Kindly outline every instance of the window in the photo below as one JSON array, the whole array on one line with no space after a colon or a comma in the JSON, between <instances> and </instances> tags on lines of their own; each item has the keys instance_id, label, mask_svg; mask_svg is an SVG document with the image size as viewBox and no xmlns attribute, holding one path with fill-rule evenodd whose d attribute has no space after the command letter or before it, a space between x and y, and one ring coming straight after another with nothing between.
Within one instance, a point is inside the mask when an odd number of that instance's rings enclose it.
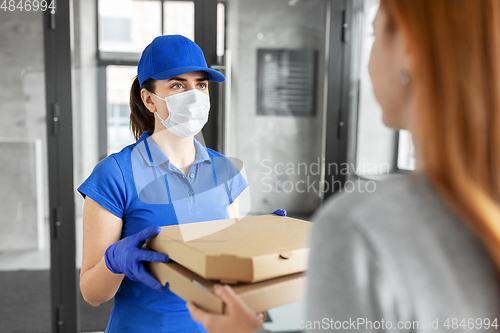
<instances>
[{"instance_id":1,"label":"window","mask_svg":"<svg viewBox=\"0 0 500 333\"><path fill-rule=\"evenodd\" d=\"M130 18L124 17L102 16L100 19L102 29L100 31L100 40L104 43L108 45L112 45L114 43L131 43L130 22Z\"/></svg>"},{"instance_id":2,"label":"window","mask_svg":"<svg viewBox=\"0 0 500 333\"><path fill-rule=\"evenodd\" d=\"M106 150L107 154L119 151L125 146L135 141L131 132L130 123L129 97L132 81L137 73L137 66L142 50L156 37L163 34L180 34L194 41L195 27L194 21L195 15L195 5L193 1L128 0L98 0L98 42L99 60L103 67L103 78L105 82L100 82L100 86L105 90L106 120L107 125L106 132L107 148L100 151Z\"/></svg>"},{"instance_id":3,"label":"window","mask_svg":"<svg viewBox=\"0 0 500 333\"><path fill-rule=\"evenodd\" d=\"M168 35L175 34L179 34L184 36L194 41L194 3L191 1L164 1L164 16L163 27L164 34Z\"/></svg>"},{"instance_id":4,"label":"window","mask_svg":"<svg viewBox=\"0 0 500 333\"><path fill-rule=\"evenodd\" d=\"M217 8L217 56L221 57L224 56L225 52L225 27L226 23L225 21L226 17L225 14L226 7L225 3L218 3Z\"/></svg>"},{"instance_id":5,"label":"window","mask_svg":"<svg viewBox=\"0 0 500 333\"><path fill-rule=\"evenodd\" d=\"M412 137L410 132L405 130L399 131L398 153L397 168L403 170L414 170L416 166L415 149L413 142Z\"/></svg>"},{"instance_id":6,"label":"window","mask_svg":"<svg viewBox=\"0 0 500 333\"><path fill-rule=\"evenodd\" d=\"M106 68L107 121L107 132L108 154L116 152L120 150L125 146L134 142L134 139L130 127L130 118L129 97L132 80L136 74L137 70L137 66L115 66L111 65Z\"/></svg>"},{"instance_id":7,"label":"window","mask_svg":"<svg viewBox=\"0 0 500 333\"><path fill-rule=\"evenodd\" d=\"M99 0L98 12L99 18L99 51L104 52L117 52L140 53L156 36L161 35L162 28L161 23L161 1L155 1L110 0Z\"/></svg>"}]
</instances>

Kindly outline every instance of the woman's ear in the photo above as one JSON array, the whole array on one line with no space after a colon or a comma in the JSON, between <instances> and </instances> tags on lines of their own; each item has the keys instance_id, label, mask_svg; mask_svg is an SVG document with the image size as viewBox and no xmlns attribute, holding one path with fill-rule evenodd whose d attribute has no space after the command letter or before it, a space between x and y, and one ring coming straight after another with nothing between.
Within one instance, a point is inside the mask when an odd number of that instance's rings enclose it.
<instances>
[{"instance_id":1,"label":"woman's ear","mask_svg":"<svg viewBox=\"0 0 500 333\"><path fill-rule=\"evenodd\" d=\"M401 70L406 71L410 79L412 77L413 69L413 53L408 40L406 36L401 29L398 29L396 33L396 42L397 56L399 64Z\"/></svg>"},{"instance_id":2,"label":"woman's ear","mask_svg":"<svg viewBox=\"0 0 500 333\"><path fill-rule=\"evenodd\" d=\"M144 104L149 111L153 113L157 111L156 108L156 107L151 96L152 95L151 92L150 92L144 88L142 88L141 91L141 98Z\"/></svg>"}]
</instances>

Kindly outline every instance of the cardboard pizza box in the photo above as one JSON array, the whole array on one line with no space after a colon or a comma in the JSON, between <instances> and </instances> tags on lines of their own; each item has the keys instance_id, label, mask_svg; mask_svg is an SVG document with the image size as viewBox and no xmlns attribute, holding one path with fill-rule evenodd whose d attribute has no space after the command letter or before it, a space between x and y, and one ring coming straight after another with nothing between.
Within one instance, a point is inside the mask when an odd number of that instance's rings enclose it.
<instances>
[{"instance_id":1,"label":"cardboard pizza box","mask_svg":"<svg viewBox=\"0 0 500 333\"><path fill-rule=\"evenodd\" d=\"M241 218L211 221L168 226L162 227L162 233L148 240L147 246L156 251L166 253L174 261L204 278L210 280L218 280L223 283L256 282L305 271L309 253L308 239L312 223L298 219L273 215L264 215Z\"/></svg>"},{"instance_id":2,"label":"cardboard pizza box","mask_svg":"<svg viewBox=\"0 0 500 333\"><path fill-rule=\"evenodd\" d=\"M148 270L164 285L168 284L171 291L180 297L187 301L192 301L204 310L215 313L224 313L225 309L224 303L213 293L213 285L218 282L204 279L191 271L172 261L167 263L159 263L147 262ZM235 292L250 308L256 312L264 311L279 306L298 301L305 297L306 279L305 273L296 273L260 282L252 283L239 283L231 286Z\"/></svg>"}]
</instances>

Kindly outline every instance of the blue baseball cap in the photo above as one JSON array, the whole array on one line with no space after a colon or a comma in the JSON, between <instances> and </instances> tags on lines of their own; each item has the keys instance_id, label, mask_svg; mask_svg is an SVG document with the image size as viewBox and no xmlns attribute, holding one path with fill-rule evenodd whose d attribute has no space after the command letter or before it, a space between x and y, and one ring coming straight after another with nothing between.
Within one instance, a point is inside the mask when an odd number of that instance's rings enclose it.
<instances>
[{"instance_id":1,"label":"blue baseball cap","mask_svg":"<svg viewBox=\"0 0 500 333\"><path fill-rule=\"evenodd\" d=\"M164 35L155 38L145 49L142 54L138 66L138 78L140 86L150 78L157 80L164 80L193 71L203 71L207 73L209 81L221 82L225 81L224 75L213 69L208 68L203 52L199 46L189 39L180 35Z\"/></svg>"}]
</instances>

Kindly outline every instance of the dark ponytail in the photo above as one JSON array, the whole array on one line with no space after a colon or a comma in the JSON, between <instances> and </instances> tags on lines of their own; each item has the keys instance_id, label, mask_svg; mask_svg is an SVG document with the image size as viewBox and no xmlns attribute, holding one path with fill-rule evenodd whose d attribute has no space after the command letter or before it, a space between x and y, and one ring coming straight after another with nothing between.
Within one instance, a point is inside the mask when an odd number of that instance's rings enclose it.
<instances>
[{"instance_id":1,"label":"dark ponytail","mask_svg":"<svg viewBox=\"0 0 500 333\"><path fill-rule=\"evenodd\" d=\"M130 116L130 120L132 132L136 140L138 140L144 131L154 131L155 123L154 118L154 114L149 111L144 104L141 97L141 89L144 88L150 92L154 92L156 79L149 79L143 82L142 87L139 86L139 81L137 75L133 81L130 93L130 103L129 103L131 112Z\"/></svg>"}]
</instances>

